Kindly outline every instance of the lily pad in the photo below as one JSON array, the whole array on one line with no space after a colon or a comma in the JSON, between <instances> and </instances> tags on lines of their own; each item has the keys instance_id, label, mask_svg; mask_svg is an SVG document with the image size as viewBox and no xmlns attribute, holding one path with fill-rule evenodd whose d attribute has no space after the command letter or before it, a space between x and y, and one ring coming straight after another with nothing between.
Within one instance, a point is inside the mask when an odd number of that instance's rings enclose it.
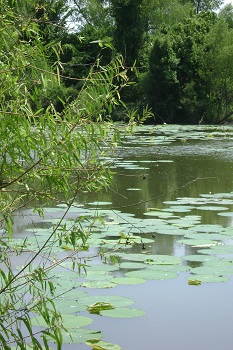
<instances>
[{"instance_id":1,"label":"lily pad","mask_svg":"<svg viewBox=\"0 0 233 350\"><path fill-rule=\"evenodd\" d=\"M95 280L91 281L83 282L82 285L84 288L92 288L101 289L112 288L116 286L117 284L110 281L98 281Z\"/></svg>"},{"instance_id":2,"label":"lily pad","mask_svg":"<svg viewBox=\"0 0 233 350\"><path fill-rule=\"evenodd\" d=\"M71 329L70 328L69 333L62 331L62 340L64 344L81 344L90 339L96 338L94 339L99 339L103 338L103 334L99 331L92 330L84 328L79 328L77 329ZM51 339L51 341L54 341L54 339Z\"/></svg>"},{"instance_id":3,"label":"lily pad","mask_svg":"<svg viewBox=\"0 0 233 350\"><path fill-rule=\"evenodd\" d=\"M85 306L78 303L78 302L74 300L64 299L66 300L58 299L56 301L56 309L63 314L64 313L75 313L83 311L85 311Z\"/></svg>"},{"instance_id":4,"label":"lily pad","mask_svg":"<svg viewBox=\"0 0 233 350\"><path fill-rule=\"evenodd\" d=\"M91 318L83 316L80 316L68 314L63 314L62 317L62 323L64 326L64 327L68 329L73 328L77 328L86 326L92 323L93 321ZM31 319L32 325L37 326L43 327L47 327L47 324L42 316L38 316Z\"/></svg>"},{"instance_id":5,"label":"lily pad","mask_svg":"<svg viewBox=\"0 0 233 350\"><path fill-rule=\"evenodd\" d=\"M233 212L224 212L222 213L218 213L219 217L220 216L233 217Z\"/></svg>"},{"instance_id":6,"label":"lily pad","mask_svg":"<svg viewBox=\"0 0 233 350\"><path fill-rule=\"evenodd\" d=\"M182 259L187 261L198 262L215 261L220 261L220 259L219 258L215 256L205 255L185 255L187 256L183 256Z\"/></svg>"},{"instance_id":7,"label":"lily pad","mask_svg":"<svg viewBox=\"0 0 233 350\"><path fill-rule=\"evenodd\" d=\"M110 310L106 310L100 311L100 314L103 316L111 317L116 318L133 318L146 315L145 314L145 312L141 310L130 308L125 308L121 307L123 308L117 308Z\"/></svg>"},{"instance_id":8,"label":"lily pad","mask_svg":"<svg viewBox=\"0 0 233 350\"><path fill-rule=\"evenodd\" d=\"M139 269L144 268L147 266L143 263L137 262L123 262L120 264L120 268L123 269Z\"/></svg>"},{"instance_id":9,"label":"lily pad","mask_svg":"<svg viewBox=\"0 0 233 350\"><path fill-rule=\"evenodd\" d=\"M112 279L112 282L119 284L132 285L142 284L146 282L146 280L141 278L123 277L116 277Z\"/></svg>"},{"instance_id":10,"label":"lily pad","mask_svg":"<svg viewBox=\"0 0 233 350\"><path fill-rule=\"evenodd\" d=\"M204 210L219 211L224 211L230 209L226 207L216 206L199 206L201 207L196 207L196 209L200 210Z\"/></svg>"},{"instance_id":11,"label":"lily pad","mask_svg":"<svg viewBox=\"0 0 233 350\"><path fill-rule=\"evenodd\" d=\"M123 307L128 306L133 304L134 302L133 300L126 297L121 296L107 295L94 295L92 296L88 296L84 298L81 299L80 302L81 303L87 306L94 303L99 302L105 302L113 304L116 307Z\"/></svg>"},{"instance_id":12,"label":"lily pad","mask_svg":"<svg viewBox=\"0 0 233 350\"><path fill-rule=\"evenodd\" d=\"M106 342L101 340L93 339L91 339L86 342L87 345L92 347L93 350L120 350L121 348L121 347L115 344Z\"/></svg>"},{"instance_id":13,"label":"lily pad","mask_svg":"<svg viewBox=\"0 0 233 350\"><path fill-rule=\"evenodd\" d=\"M208 247L213 246L219 244L219 242L213 240L203 239L191 239L187 238L187 239L178 240L177 243L188 245L195 247Z\"/></svg>"},{"instance_id":14,"label":"lily pad","mask_svg":"<svg viewBox=\"0 0 233 350\"><path fill-rule=\"evenodd\" d=\"M229 278L221 276L209 275L196 275L194 276L190 276L188 277L188 281L196 281L210 283L220 283L229 281Z\"/></svg>"},{"instance_id":15,"label":"lily pad","mask_svg":"<svg viewBox=\"0 0 233 350\"><path fill-rule=\"evenodd\" d=\"M151 270L147 269L149 270L143 270L133 271L125 273L125 276L133 278L141 278L149 280L161 280L172 279L177 277L177 273L168 271L155 270Z\"/></svg>"}]
</instances>

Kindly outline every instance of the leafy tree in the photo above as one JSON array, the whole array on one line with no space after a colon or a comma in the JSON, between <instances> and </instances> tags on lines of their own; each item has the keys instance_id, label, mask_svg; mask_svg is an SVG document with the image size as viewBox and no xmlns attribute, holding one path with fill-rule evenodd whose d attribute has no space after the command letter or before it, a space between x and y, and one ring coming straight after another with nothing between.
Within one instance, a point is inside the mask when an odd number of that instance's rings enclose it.
<instances>
[{"instance_id":1,"label":"leafy tree","mask_svg":"<svg viewBox=\"0 0 233 350\"><path fill-rule=\"evenodd\" d=\"M149 68L149 73L147 77L144 81L145 90L154 112L161 116L164 120L169 121L185 123L195 123L200 122L211 123L215 123L228 118L232 115L232 85L233 77L231 65L232 55L232 30L223 19L219 21L215 13L207 12L202 12L189 18L184 22L177 25L172 28L168 28L164 27L160 34L155 39L154 45L150 55Z\"/></svg>"},{"instance_id":2,"label":"leafy tree","mask_svg":"<svg viewBox=\"0 0 233 350\"><path fill-rule=\"evenodd\" d=\"M61 263L60 261L53 262L49 259L52 247L55 243L60 247L64 244L70 244L75 253L85 245L90 234L82 229L82 218L77 219L72 231L62 226L62 218L35 253L29 257L22 268L17 273L12 265L11 254L21 254L28 248L26 240L20 247L11 242L14 214L23 207L34 203L35 211L43 216L43 204L51 200L67 205L67 211L73 205L78 193L82 190L89 191L97 191L108 186L111 180L111 173L104 159L107 155L106 146L108 146L109 152L113 151L115 143L118 138L118 131L111 122L104 123L105 115L110 115L114 107L121 103L120 92L127 83L127 71L123 65L121 57L116 57L103 67L97 59L86 77L76 99L71 103L65 103L62 114L58 112L51 100L46 108L38 108L36 100L41 100L41 92L61 86L59 45L42 45L39 24L31 18L28 13L20 13L19 9L2 2L0 15L1 45L0 58L0 123L1 148L0 155L0 198L1 208L0 217L2 228L0 263L0 342L1 348L8 350L14 345L24 350L28 347L28 342L34 349L42 349L42 343L48 350L48 338L53 339L57 349L62 349L62 319L53 302L56 295L53 277L48 273ZM34 331L31 321L31 313L40 314L47 327L39 333ZM75 259L73 268L78 272L84 267ZM56 63L51 64L50 50L56 53ZM40 266L34 267L35 260L40 261ZM68 259L73 255L67 254L62 261ZM58 227L62 228L58 236L57 232ZM43 262L46 255L48 264ZM78 243L81 238L82 244Z\"/></svg>"},{"instance_id":3,"label":"leafy tree","mask_svg":"<svg viewBox=\"0 0 233 350\"><path fill-rule=\"evenodd\" d=\"M164 29L156 39L154 46L151 52L149 77L147 81L149 101L155 112L162 115L163 119L186 123L195 123L201 120L210 121L209 117L214 121L217 116L210 113L210 106L214 106L211 92L213 87L210 77L213 76L213 68L211 64L208 65L206 58L212 44L207 40L208 34L217 22L217 14L209 12L203 12L189 18L183 23L178 24L172 28ZM207 75L202 72L209 72Z\"/></svg>"},{"instance_id":4,"label":"leafy tree","mask_svg":"<svg viewBox=\"0 0 233 350\"><path fill-rule=\"evenodd\" d=\"M128 0L124 1L120 0L111 0L111 9L113 18L115 22L114 43L116 50L122 54L125 60L127 66L132 67L136 61L138 61L140 49L142 48L145 30L146 30L147 20L145 13L145 5L144 0Z\"/></svg>"},{"instance_id":5,"label":"leafy tree","mask_svg":"<svg viewBox=\"0 0 233 350\"><path fill-rule=\"evenodd\" d=\"M185 3L186 2L191 2L193 5L197 14L201 12L202 11L209 11L207 10L213 11L219 9L221 5L222 5L224 1L222 0L181 0Z\"/></svg>"},{"instance_id":6,"label":"leafy tree","mask_svg":"<svg viewBox=\"0 0 233 350\"><path fill-rule=\"evenodd\" d=\"M228 120L233 114L233 70L232 66L233 54L233 29L222 19L216 23L208 34L207 39L210 48L208 52L205 53L205 60L201 74L203 79L208 80L210 85L209 102L209 107L205 113L212 116L212 121L222 122ZM210 117L208 121L211 121Z\"/></svg>"},{"instance_id":7,"label":"leafy tree","mask_svg":"<svg viewBox=\"0 0 233 350\"><path fill-rule=\"evenodd\" d=\"M229 28L233 29L233 5L229 3L220 10L219 15L220 18L224 19L224 21L228 24Z\"/></svg>"}]
</instances>

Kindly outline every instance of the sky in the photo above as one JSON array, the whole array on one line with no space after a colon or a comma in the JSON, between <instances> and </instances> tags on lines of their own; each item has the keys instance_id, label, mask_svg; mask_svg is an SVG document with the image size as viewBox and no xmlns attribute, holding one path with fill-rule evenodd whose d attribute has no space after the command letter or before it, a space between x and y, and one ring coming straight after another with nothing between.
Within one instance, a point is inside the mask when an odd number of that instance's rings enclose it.
<instances>
[{"instance_id":1,"label":"sky","mask_svg":"<svg viewBox=\"0 0 233 350\"><path fill-rule=\"evenodd\" d=\"M225 0L224 3L224 5L223 6L230 3L233 5L233 0Z\"/></svg>"}]
</instances>

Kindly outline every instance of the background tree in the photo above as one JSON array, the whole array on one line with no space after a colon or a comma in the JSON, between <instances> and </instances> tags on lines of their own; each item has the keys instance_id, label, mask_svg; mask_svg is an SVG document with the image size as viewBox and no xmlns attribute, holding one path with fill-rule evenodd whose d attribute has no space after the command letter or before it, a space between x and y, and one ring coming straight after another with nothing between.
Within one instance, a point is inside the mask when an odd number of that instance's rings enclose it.
<instances>
[{"instance_id":1,"label":"background tree","mask_svg":"<svg viewBox=\"0 0 233 350\"><path fill-rule=\"evenodd\" d=\"M188 2L192 3L194 7L197 14L201 12L202 11L209 11L207 10L213 11L219 9L221 5L222 5L224 1L222 0L181 0L183 3Z\"/></svg>"},{"instance_id":2,"label":"background tree","mask_svg":"<svg viewBox=\"0 0 233 350\"><path fill-rule=\"evenodd\" d=\"M210 49L210 45L206 40L207 35L216 22L217 18L216 14L209 12L203 12L186 19L186 21L168 29L164 28L155 40L154 46L151 52L149 76L147 82L147 88L150 104L155 112L162 115L163 119L186 123L194 123L199 121L209 113L205 113L207 105L210 101L209 96L212 87L209 79L202 74L206 54Z\"/></svg>"}]
</instances>

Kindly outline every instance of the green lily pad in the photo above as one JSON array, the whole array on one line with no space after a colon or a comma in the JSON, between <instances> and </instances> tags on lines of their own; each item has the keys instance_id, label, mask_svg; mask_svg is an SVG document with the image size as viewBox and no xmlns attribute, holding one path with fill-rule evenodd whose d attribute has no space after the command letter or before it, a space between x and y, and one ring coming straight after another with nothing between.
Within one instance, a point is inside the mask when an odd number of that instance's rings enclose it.
<instances>
[{"instance_id":1,"label":"green lily pad","mask_svg":"<svg viewBox=\"0 0 233 350\"><path fill-rule=\"evenodd\" d=\"M162 255L144 254L139 254L141 253L135 254L137 253L133 254L128 253L130 254L122 254L121 257L123 259L133 261L144 261L144 263L149 264L168 265L179 264L180 260L178 257L166 255Z\"/></svg>"},{"instance_id":2,"label":"green lily pad","mask_svg":"<svg viewBox=\"0 0 233 350\"><path fill-rule=\"evenodd\" d=\"M213 240L203 239L191 239L187 238L187 239L178 240L177 243L188 245L195 247L207 247L214 246L220 243L218 242Z\"/></svg>"},{"instance_id":3,"label":"green lily pad","mask_svg":"<svg viewBox=\"0 0 233 350\"><path fill-rule=\"evenodd\" d=\"M208 254L223 255L228 254L226 255L233 254L233 246L231 245L219 245L217 246L211 247L207 249L204 249L198 250L198 253Z\"/></svg>"},{"instance_id":4,"label":"green lily pad","mask_svg":"<svg viewBox=\"0 0 233 350\"><path fill-rule=\"evenodd\" d=\"M205 255L185 255L187 256L183 256L182 259L188 261L198 262L215 261L220 261L220 259L219 258L215 256Z\"/></svg>"},{"instance_id":5,"label":"green lily pad","mask_svg":"<svg viewBox=\"0 0 233 350\"><path fill-rule=\"evenodd\" d=\"M96 338L94 339L99 339L103 338L103 334L99 331L92 330L84 328L79 328L77 329L69 329L69 333L62 331L62 340L64 344L81 344L90 339ZM54 340L55 339L51 339L52 343Z\"/></svg>"},{"instance_id":6,"label":"green lily pad","mask_svg":"<svg viewBox=\"0 0 233 350\"><path fill-rule=\"evenodd\" d=\"M189 229L189 231L193 231L207 233L219 233L225 230L224 229L221 225L211 225L205 224L207 225L201 224L200 225L196 225L196 226Z\"/></svg>"},{"instance_id":7,"label":"green lily pad","mask_svg":"<svg viewBox=\"0 0 233 350\"><path fill-rule=\"evenodd\" d=\"M141 278L121 277L116 277L112 279L112 282L119 284L124 284L133 285L142 284L146 282L146 280Z\"/></svg>"},{"instance_id":8,"label":"green lily pad","mask_svg":"<svg viewBox=\"0 0 233 350\"><path fill-rule=\"evenodd\" d=\"M203 275L196 275L194 276L190 276L188 277L188 281L197 281L209 283L220 283L229 281L229 278L221 276Z\"/></svg>"},{"instance_id":9,"label":"green lily pad","mask_svg":"<svg viewBox=\"0 0 233 350\"><path fill-rule=\"evenodd\" d=\"M100 314L103 316L111 317L116 318L133 318L143 316L145 315L145 312L141 310L130 308L126 308L121 307L123 308L117 308L110 310L106 310L100 311Z\"/></svg>"},{"instance_id":10,"label":"green lily pad","mask_svg":"<svg viewBox=\"0 0 233 350\"><path fill-rule=\"evenodd\" d=\"M99 271L103 273L104 272L109 272L116 271L120 268L119 267L118 265L110 265L106 263L102 263L104 264L99 265L101 264L91 265L91 269L92 273L94 273L98 271Z\"/></svg>"},{"instance_id":11,"label":"green lily pad","mask_svg":"<svg viewBox=\"0 0 233 350\"><path fill-rule=\"evenodd\" d=\"M143 270L133 271L125 273L126 278L127 277L136 278L140 278L148 280L161 280L172 279L177 277L177 273L172 271L173 272L168 271L154 270L147 269L149 270Z\"/></svg>"},{"instance_id":12,"label":"green lily pad","mask_svg":"<svg viewBox=\"0 0 233 350\"><path fill-rule=\"evenodd\" d=\"M162 209L163 211L172 212L182 213L189 212L195 207L191 206L180 206L176 205L178 206L168 208L166 209Z\"/></svg>"},{"instance_id":13,"label":"green lily pad","mask_svg":"<svg viewBox=\"0 0 233 350\"><path fill-rule=\"evenodd\" d=\"M150 216L156 216L162 218L166 218L175 217L173 213L169 212L159 211L151 211L143 213L143 215Z\"/></svg>"},{"instance_id":14,"label":"green lily pad","mask_svg":"<svg viewBox=\"0 0 233 350\"><path fill-rule=\"evenodd\" d=\"M93 304L97 302L105 302L113 304L116 307L123 307L128 306L133 304L134 302L133 300L126 297L121 296L107 295L95 295L91 296L88 296L81 299L80 302L81 303L87 306L91 304Z\"/></svg>"},{"instance_id":15,"label":"green lily pad","mask_svg":"<svg viewBox=\"0 0 233 350\"><path fill-rule=\"evenodd\" d=\"M83 282L82 285L84 288L92 288L101 289L112 288L116 286L117 284L114 283L110 281L98 281L95 280L91 281Z\"/></svg>"},{"instance_id":16,"label":"green lily pad","mask_svg":"<svg viewBox=\"0 0 233 350\"><path fill-rule=\"evenodd\" d=\"M201 239L202 240L217 240L215 241L222 240L220 241L226 240L227 237L225 235L218 233L196 233L192 231L187 233L184 236L184 238L188 238L197 240Z\"/></svg>"},{"instance_id":17,"label":"green lily pad","mask_svg":"<svg viewBox=\"0 0 233 350\"><path fill-rule=\"evenodd\" d=\"M93 350L120 350L121 348L121 347L115 344L106 342L101 340L93 339L91 339L86 342L86 345L91 346Z\"/></svg>"},{"instance_id":18,"label":"green lily pad","mask_svg":"<svg viewBox=\"0 0 233 350\"><path fill-rule=\"evenodd\" d=\"M63 299L57 299L56 302L56 308L59 312L63 314L64 313L75 313L83 311L85 311L85 306L80 304L77 301L68 299L61 300Z\"/></svg>"},{"instance_id":19,"label":"green lily pad","mask_svg":"<svg viewBox=\"0 0 233 350\"><path fill-rule=\"evenodd\" d=\"M192 268L190 271L195 274L203 275L207 275L226 276L233 275L233 266L230 266L226 264L225 266L223 265L213 265L211 266L205 265L198 267Z\"/></svg>"},{"instance_id":20,"label":"green lily pad","mask_svg":"<svg viewBox=\"0 0 233 350\"><path fill-rule=\"evenodd\" d=\"M99 205L103 206L108 205L112 205L112 202L104 201L95 201L93 202L89 202L88 205L94 205L98 206Z\"/></svg>"},{"instance_id":21,"label":"green lily pad","mask_svg":"<svg viewBox=\"0 0 233 350\"><path fill-rule=\"evenodd\" d=\"M226 207L216 206L199 206L201 207L196 207L196 209L200 210L204 210L219 211L224 211L230 209Z\"/></svg>"},{"instance_id":22,"label":"green lily pad","mask_svg":"<svg viewBox=\"0 0 233 350\"><path fill-rule=\"evenodd\" d=\"M147 266L143 263L137 262L123 262L120 264L120 268L123 269L139 269L144 268Z\"/></svg>"},{"instance_id":23,"label":"green lily pad","mask_svg":"<svg viewBox=\"0 0 233 350\"><path fill-rule=\"evenodd\" d=\"M233 212L224 212L222 213L218 213L219 217L220 216L232 217L233 216Z\"/></svg>"},{"instance_id":24,"label":"green lily pad","mask_svg":"<svg viewBox=\"0 0 233 350\"><path fill-rule=\"evenodd\" d=\"M68 314L63 314L62 317L62 321L61 321L65 328L69 329L72 328L77 328L86 326L92 323L93 321L91 318L83 316L80 316ZM42 316L38 316L31 319L32 325L34 326L47 327L47 325L43 317Z\"/></svg>"}]
</instances>

